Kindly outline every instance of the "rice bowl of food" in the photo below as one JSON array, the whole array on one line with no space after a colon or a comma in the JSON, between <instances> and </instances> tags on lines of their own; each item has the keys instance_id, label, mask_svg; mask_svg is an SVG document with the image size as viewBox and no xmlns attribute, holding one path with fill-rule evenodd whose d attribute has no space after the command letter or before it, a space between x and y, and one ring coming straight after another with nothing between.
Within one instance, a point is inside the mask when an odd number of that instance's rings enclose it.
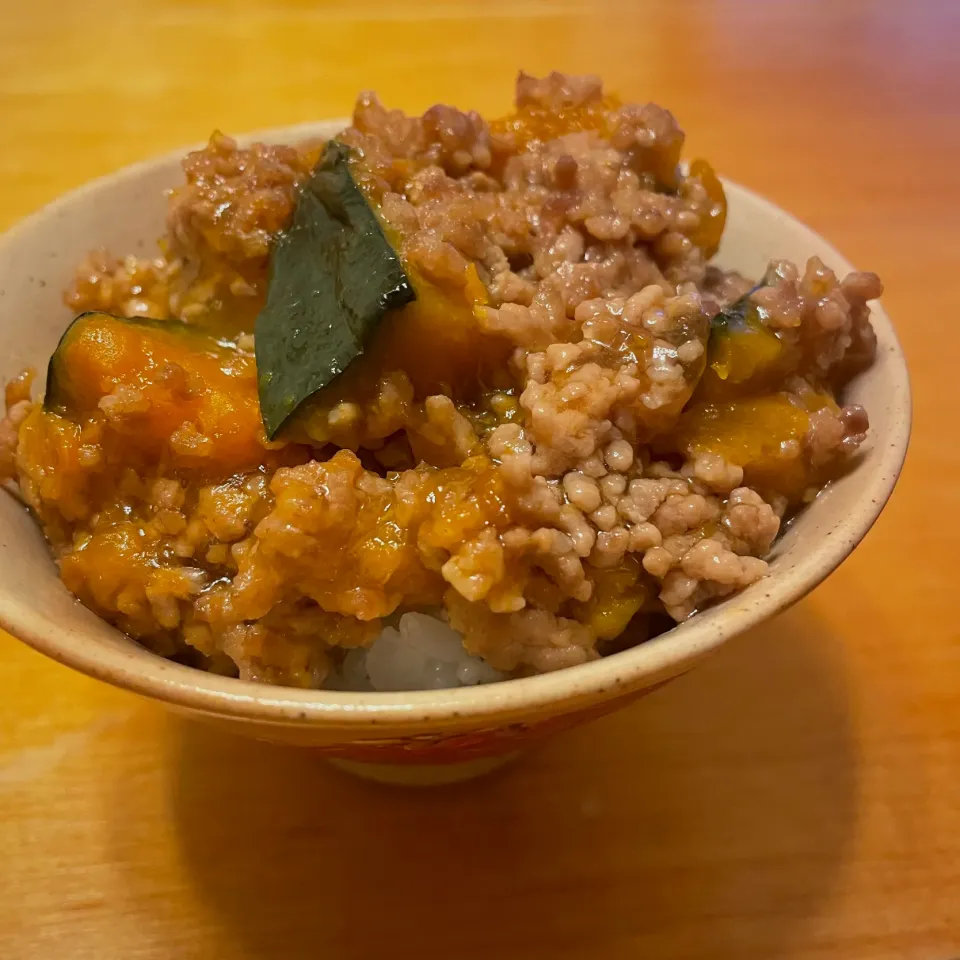
<instances>
[{"instance_id":1,"label":"rice bowl of food","mask_svg":"<svg viewBox=\"0 0 960 960\"><path fill-rule=\"evenodd\" d=\"M0 426L0 472L13 495L0 504L0 623L41 650L87 672L264 737L322 746L336 756L379 762L458 762L514 749L525 738L606 710L685 669L725 639L792 603L831 571L864 535L889 495L907 450L910 387L892 327L874 302L883 290L876 275L854 271L818 236L748 191L722 182L705 160L682 158L683 133L664 108L619 102L593 78L520 76L514 112L494 122L442 105L410 118L362 94L351 122L314 124L236 141L216 133L205 147L131 168L81 189L16 227L0 245L6 415Z\"/></svg>"}]
</instances>

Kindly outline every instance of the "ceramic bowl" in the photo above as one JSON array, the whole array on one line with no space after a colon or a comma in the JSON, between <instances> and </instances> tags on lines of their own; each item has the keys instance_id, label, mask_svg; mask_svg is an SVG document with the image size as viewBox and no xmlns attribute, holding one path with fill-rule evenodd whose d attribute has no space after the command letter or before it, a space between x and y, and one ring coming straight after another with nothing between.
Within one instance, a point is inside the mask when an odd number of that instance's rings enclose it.
<instances>
[{"instance_id":1,"label":"ceramic bowl","mask_svg":"<svg viewBox=\"0 0 960 960\"><path fill-rule=\"evenodd\" d=\"M0 494L0 623L11 633L56 660L112 684L156 699L174 709L258 738L310 747L382 779L447 780L478 773L541 736L619 707L685 671L730 638L795 603L834 570L865 535L891 494L906 452L910 418L909 382L902 353L883 307L874 306L873 321L880 345L875 365L849 387L847 399L864 404L871 417L871 436L856 467L805 509L774 547L769 577L667 633L637 647L588 664L545 675L456 690L407 693L347 693L281 688L221 677L164 660L135 643L84 608L63 587L39 529L16 499ZM61 292L84 254L95 247L144 255L163 232L166 189L180 182L183 149L97 180L69 194L20 223L0 240L0 382L29 364L42 371L71 315L61 302ZM785 257L799 263L816 254L841 275L852 268L827 242L786 213L742 187L726 183L730 214L717 263L754 277L762 274L770 257ZM282 142L333 134L345 125L344 121L273 130L248 138Z\"/></svg>"}]
</instances>

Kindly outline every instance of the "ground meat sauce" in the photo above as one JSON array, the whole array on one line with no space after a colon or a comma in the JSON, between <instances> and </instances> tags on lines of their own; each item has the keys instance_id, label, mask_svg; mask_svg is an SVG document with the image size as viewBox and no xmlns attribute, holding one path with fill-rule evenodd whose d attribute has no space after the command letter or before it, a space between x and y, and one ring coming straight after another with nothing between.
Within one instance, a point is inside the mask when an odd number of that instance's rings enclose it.
<instances>
[{"instance_id":1,"label":"ground meat sauce","mask_svg":"<svg viewBox=\"0 0 960 960\"><path fill-rule=\"evenodd\" d=\"M364 93L341 140L351 148L353 176L376 211L417 293L417 301L387 317L366 353L309 403L281 439L268 443L260 421L252 329L265 297L271 244L291 218L298 188L320 158L322 144L240 147L219 133L182 163L187 181L172 194L161 255L152 260L91 254L64 296L69 307L133 317L178 318L218 338L220 353L104 316L69 344L63 362L77 406L68 417L31 402L29 374L7 384L7 416L0 424L0 475L15 480L53 547L64 584L90 608L158 652L216 671L274 683L318 687L345 649L371 644L387 616L409 609L441 610L471 651L499 670L521 675L576 665L641 638L664 614L677 621L765 576L767 554L787 512L810 500L849 460L867 433L866 413L835 400L844 382L872 361L875 346L867 302L882 293L876 275L857 272L840 281L822 262L774 262L761 286L709 266L727 215L722 186L706 161L679 166L683 135L670 113L655 105L620 104L594 79L553 74L543 79L520 75L514 114L494 122L442 105L412 119ZM735 330L716 323L739 300L742 322Z\"/></svg>"}]
</instances>

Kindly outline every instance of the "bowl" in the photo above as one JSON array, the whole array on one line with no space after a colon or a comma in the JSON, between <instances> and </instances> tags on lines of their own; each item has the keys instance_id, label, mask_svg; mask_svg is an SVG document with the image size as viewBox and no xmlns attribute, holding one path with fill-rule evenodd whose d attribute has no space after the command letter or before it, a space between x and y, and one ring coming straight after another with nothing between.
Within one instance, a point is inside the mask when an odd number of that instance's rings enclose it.
<instances>
[{"instance_id":1,"label":"bowl","mask_svg":"<svg viewBox=\"0 0 960 960\"><path fill-rule=\"evenodd\" d=\"M867 533L892 492L906 453L910 422L909 384L904 357L883 307L874 306L873 321L879 343L876 363L848 387L847 399L865 405L871 417L871 433L854 468L825 491L800 514L774 546L769 577L660 636L624 652L554 673L453 690L393 693L315 691L270 686L214 675L163 659L132 641L82 606L63 588L43 537L28 512L12 497L0 495L0 625L52 659L112 684L158 700L174 710L261 739L309 747L371 777L404 782L439 782L480 774L545 735L618 708L690 669L730 638L777 614L804 596L837 567ZM20 223L0 239L0 378L7 379L29 364L42 371L71 315L61 301L61 292L86 252L96 247L146 254L163 232L164 190L180 182L183 149L98 179L70 193ZM726 182L730 213L717 263L759 277L772 256L800 262L815 254L840 274L852 268L824 239L772 204L740 186ZM332 135L348 124L336 121L269 130L242 139L281 142Z\"/></svg>"}]
</instances>

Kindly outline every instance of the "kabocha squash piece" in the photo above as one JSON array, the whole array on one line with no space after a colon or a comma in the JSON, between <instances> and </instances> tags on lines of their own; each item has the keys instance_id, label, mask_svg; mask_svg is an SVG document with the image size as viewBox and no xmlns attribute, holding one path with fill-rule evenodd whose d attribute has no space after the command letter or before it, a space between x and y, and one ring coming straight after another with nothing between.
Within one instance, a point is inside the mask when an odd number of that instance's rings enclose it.
<instances>
[{"instance_id":1,"label":"kabocha squash piece","mask_svg":"<svg viewBox=\"0 0 960 960\"><path fill-rule=\"evenodd\" d=\"M416 297L395 250L390 245L377 218L349 171L349 148L332 140L310 179L299 192L291 226L278 237L272 254L266 304L255 323L256 351L261 412L267 435L273 439L302 403L345 371L366 347L387 311L407 304Z\"/></svg>"},{"instance_id":2,"label":"kabocha squash piece","mask_svg":"<svg viewBox=\"0 0 960 960\"><path fill-rule=\"evenodd\" d=\"M627 554L619 565L610 569L592 569L593 590L590 600L577 606L577 619L587 624L598 640L607 641L615 639L625 630L632 619L652 598L649 581L645 576L639 561L635 555Z\"/></svg>"},{"instance_id":3,"label":"kabocha squash piece","mask_svg":"<svg viewBox=\"0 0 960 960\"><path fill-rule=\"evenodd\" d=\"M487 292L473 264L468 265L462 276L443 284L429 280L411 268L408 274L418 297L398 310L389 311L363 353L339 376L305 402L290 423L290 436L305 437L316 446L330 442L349 448L376 444L401 426L389 417L390 401L383 398L393 396L396 404L407 404L437 394L445 394L460 402L471 402L486 384L492 386L503 378L510 349L506 340L482 332L474 309L486 302ZM368 415L352 421L338 413L364 407ZM385 415L374 414L385 405Z\"/></svg>"},{"instance_id":4,"label":"kabocha squash piece","mask_svg":"<svg viewBox=\"0 0 960 960\"><path fill-rule=\"evenodd\" d=\"M708 259L715 255L719 247L727 216L727 205L725 193L722 183L710 164L702 159L696 159L691 163L689 175L699 179L712 203L708 216L703 218L689 239L704 251L704 256Z\"/></svg>"},{"instance_id":5,"label":"kabocha squash piece","mask_svg":"<svg viewBox=\"0 0 960 960\"><path fill-rule=\"evenodd\" d=\"M766 392L787 373L791 360L791 350L773 331L763 324L757 308L750 299L752 290L733 305L713 318L711 322L706 369L696 391L694 400L725 401Z\"/></svg>"},{"instance_id":6,"label":"kabocha squash piece","mask_svg":"<svg viewBox=\"0 0 960 960\"><path fill-rule=\"evenodd\" d=\"M401 227L382 218L375 183L366 175L360 158L339 142L331 142L318 169L299 197L292 226L276 241L266 304L256 323L256 349L264 423L271 436L283 435L319 446L330 443L353 449L378 445L402 425L401 411L430 395L443 394L464 402L503 379L511 345L504 339L482 331L476 311L489 300L475 265L464 260L462 271L449 270L442 276L426 275L406 253L409 238Z\"/></svg>"},{"instance_id":7,"label":"kabocha squash piece","mask_svg":"<svg viewBox=\"0 0 960 960\"><path fill-rule=\"evenodd\" d=\"M836 407L827 395L811 395L806 406L799 405L795 399L784 393L772 394L720 403L698 403L683 412L675 430L661 441L660 452L678 453L690 457L714 453L744 470L744 483L767 495L777 494L797 503L808 488L823 482L804 454L804 442L811 424L811 414L821 407Z\"/></svg>"},{"instance_id":8,"label":"kabocha squash piece","mask_svg":"<svg viewBox=\"0 0 960 960\"><path fill-rule=\"evenodd\" d=\"M174 468L200 468L205 474L226 475L261 464L268 453L258 407L255 360L229 344L176 320L118 317L99 312L78 315L63 335L49 363L44 409L74 420L97 420L152 462L165 458Z\"/></svg>"},{"instance_id":9,"label":"kabocha squash piece","mask_svg":"<svg viewBox=\"0 0 960 960\"><path fill-rule=\"evenodd\" d=\"M460 276L441 281L423 276L417 269L407 268L416 294L416 300L386 318L370 351L371 364L367 372L400 369L405 370L419 398L434 393L445 393L462 398L472 396L478 381L491 376L506 362L509 352L507 342L481 331L475 310L487 303L487 292L474 264L468 263Z\"/></svg>"}]
</instances>

